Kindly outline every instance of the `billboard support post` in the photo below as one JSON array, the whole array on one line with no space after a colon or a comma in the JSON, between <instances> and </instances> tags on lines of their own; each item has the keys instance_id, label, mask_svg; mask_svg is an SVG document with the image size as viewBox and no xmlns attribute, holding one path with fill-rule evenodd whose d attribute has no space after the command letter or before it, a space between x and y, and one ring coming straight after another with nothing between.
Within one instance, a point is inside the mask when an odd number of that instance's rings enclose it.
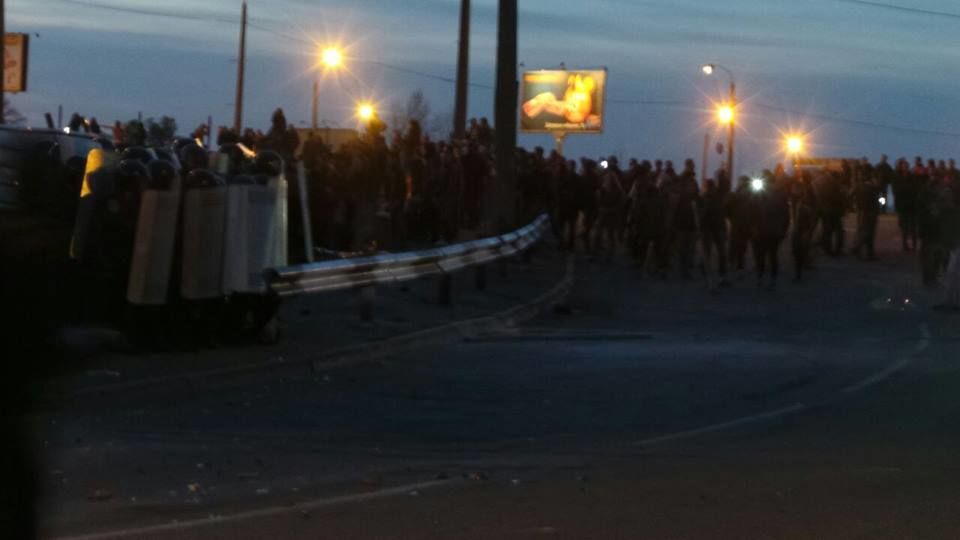
<instances>
[{"instance_id":1,"label":"billboard support post","mask_svg":"<svg viewBox=\"0 0 960 540\"><path fill-rule=\"evenodd\" d=\"M565 138L568 133L560 131L558 132L554 132L555 148L556 152L561 156L565 155L564 154L564 148Z\"/></svg>"}]
</instances>

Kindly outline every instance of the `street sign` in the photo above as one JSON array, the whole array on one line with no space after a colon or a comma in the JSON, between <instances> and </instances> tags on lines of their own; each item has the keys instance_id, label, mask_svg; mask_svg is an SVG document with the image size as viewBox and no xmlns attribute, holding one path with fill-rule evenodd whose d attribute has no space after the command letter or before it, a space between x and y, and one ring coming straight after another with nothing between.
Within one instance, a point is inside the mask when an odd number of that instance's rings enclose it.
<instances>
[{"instance_id":1,"label":"street sign","mask_svg":"<svg viewBox=\"0 0 960 540\"><path fill-rule=\"evenodd\" d=\"M603 129L605 88L607 72L603 68L594 70L548 70L523 72L520 95L522 105L520 128L522 133L601 133Z\"/></svg>"},{"instance_id":2,"label":"street sign","mask_svg":"<svg viewBox=\"0 0 960 540\"><path fill-rule=\"evenodd\" d=\"M25 92L27 85L27 68L29 35L21 33L6 33L4 37L3 87L5 92Z\"/></svg>"}]
</instances>

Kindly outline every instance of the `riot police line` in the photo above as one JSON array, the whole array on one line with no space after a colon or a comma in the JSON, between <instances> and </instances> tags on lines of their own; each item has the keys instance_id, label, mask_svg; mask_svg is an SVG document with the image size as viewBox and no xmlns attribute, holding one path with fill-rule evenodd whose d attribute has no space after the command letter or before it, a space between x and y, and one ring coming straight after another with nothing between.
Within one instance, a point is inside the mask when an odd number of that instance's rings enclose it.
<instances>
[{"instance_id":1,"label":"riot police line","mask_svg":"<svg viewBox=\"0 0 960 540\"><path fill-rule=\"evenodd\" d=\"M89 151L78 202L69 253L82 273L82 300L89 317L121 322L134 332L169 332L171 325L210 334L273 331L278 303L268 292L262 271L287 264L287 186L282 158L272 151L255 153L238 144L222 146L218 152L209 152L189 139L169 148L132 147L118 153L103 148Z\"/></svg>"}]
</instances>

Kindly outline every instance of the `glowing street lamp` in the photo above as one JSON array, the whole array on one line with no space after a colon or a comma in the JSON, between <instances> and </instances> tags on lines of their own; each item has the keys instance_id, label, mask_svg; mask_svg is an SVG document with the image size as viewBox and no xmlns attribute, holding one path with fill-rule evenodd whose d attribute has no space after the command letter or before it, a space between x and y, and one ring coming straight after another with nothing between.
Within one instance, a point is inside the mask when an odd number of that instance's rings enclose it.
<instances>
[{"instance_id":1,"label":"glowing street lamp","mask_svg":"<svg viewBox=\"0 0 960 540\"><path fill-rule=\"evenodd\" d=\"M723 105L717 108L717 115L718 119L721 123L725 125L733 123L735 114L733 107L728 105Z\"/></svg>"},{"instance_id":2,"label":"glowing street lamp","mask_svg":"<svg viewBox=\"0 0 960 540\"><path fill-rule=\"evenodd\" d=\"M805 145L803 138L799 136L795 135L791 135L786 137L785 141L785 145L787 152L791 155L796 156L803 152Z\"/></svg>"},{"instance_id":3,"label":"glowing street lamp","mask_svg":"<svg viewBox=\"0 0 960 540\"><path fill-rule=\"evenodd\" d=\"M343 56L341 50L335 47L327 47L321 51L321 63L325 68L334 69L340 67L343 62Z\"/></svg>"},{"instance_id":4,"label":"glowing street lamp","mask_svg":"<svg viewBox=\"0 0 960 540\"><path fill-rule=\"evenodd\" d=\"M328 70L334 70L342 67L343 63L343 54L340 48L330 46L319 50L319 65ZM314 82L312 98L312 125L313 129L318 129L319 117L318 119L319 96L319 81L315 79Z\"/></svg>"},{"instance_id":5,"label":"glowing street lamp","mask_svg":"<svg viewBox=\"0 0 960 540\"><path fill-rule=\"evenodd\" d=\"M368 102L362 102L357 105L356 114L358 119L366 123L368 123L375 118L376 114L376 110L372 104Z\"/></svg>"},{"instance_id":6,"label":"glowing street lamp","mask_svg":"<svg viewBox=\"0 0 960 540\"><path fill-rule=\"evenodd\" d=\"M714 74L717 69L724 71L730 78L729 100L727 105L721 107L718 111L718 119L724 124L728 125L728 148L727 169L728 177L732 180L734 176L734 150L735 128L735 111L737 106L736 85L732 71L721 65L717 64L705 64L701 66L701 70L705 75L710 76Z\"/></svg>"}]
</instances>

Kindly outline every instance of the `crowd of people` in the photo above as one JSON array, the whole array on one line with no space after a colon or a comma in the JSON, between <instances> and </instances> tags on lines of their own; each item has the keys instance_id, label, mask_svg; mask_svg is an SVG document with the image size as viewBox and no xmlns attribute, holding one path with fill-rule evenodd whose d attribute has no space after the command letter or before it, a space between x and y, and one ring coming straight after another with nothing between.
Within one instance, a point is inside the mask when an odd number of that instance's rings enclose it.
<instances>
[{"instance_id":1,"label":"crowd of people","mask_svg":"<svg viewBox=\"0 0 960 540\"><path fill-rule=\"evenodd\" d=\"M730 179L723 166L709 179L698 179L694 161L686 160L678 170L671 161L631 161L622 168L617 158L569 160L540 148L515 150L517 225L545 211L551 213L554 230L564 250L581 250L592 258L608 260L622 250L645 272L655 276L691 279L704 272L715 286L729 286L734 273L743 276L751 253L758 284L774 289L780 274L781 245L788 243L794 281L802 281L818 250L833 258L847 254L874 261L878 217L895 206L903 251L919 251L924 284L934 285L945 270L958 228L952 209L960 207L960 173L953 160L901 159L893 163L884 155L876 164L867 159L837 161L833 167L788 169L781 164L759 176ZM494 175L495 133L486 119L472 120L463 140L432 140L415 119L388 137L386 125L374 118L359 137L334 148L312 133L303 141L300 156L307 170L314 242L333 251L400 249L412 246L462 240L463 230L478 230L491 203L487 192ZM249 130L240 136L221 128L219 143L242 142L253 148L270 148L291 161L301 142L278 109L267 135ZM849 239L843 221L852 211L856 217L856 232ZM291 204L291 222L295 222L299 204Z\"/></svg>"},{"instance_id":2,"label":"crowd of people","mask_svg":"<svg viewBox=\"0 0 960 540\"><path fill-rule=\"evenodd\" d=\"M671 161L632 161L622 170L615 156L600 161L584 159L578 164L554 154L544 160L543 166L555 197L552 207L558 234L567 250L579 245L589 255L610 259L618 247L625 247L641 268L663 277L673 274L690 280L698 269L712 274L719 286L729 285L729 270L745 271L748 249L752 252L758 283L772 289L778 279L780 246L788 240L793 260L793 278L799 281L810 267L815 247L832 257L848 253L869 261L874 259L878 217L895 203L904 251L919 250L924 284L933 285L946 267L948 250L954 243L957 226L952 210L960 205L960 172L953 162L916 159L912 166L903 158L892 165L885 155L875 165L867 159L840 161L835 170L797 168L789 174L783 164L754 178L742 176L732 184L722 168L713 177L698 184L695 163L688 159L678 173ZM848 244L843 221L852 210L856 216L856 232ZM532 154L538 161L542 152Z\"/></svg>"}]
</instances>

